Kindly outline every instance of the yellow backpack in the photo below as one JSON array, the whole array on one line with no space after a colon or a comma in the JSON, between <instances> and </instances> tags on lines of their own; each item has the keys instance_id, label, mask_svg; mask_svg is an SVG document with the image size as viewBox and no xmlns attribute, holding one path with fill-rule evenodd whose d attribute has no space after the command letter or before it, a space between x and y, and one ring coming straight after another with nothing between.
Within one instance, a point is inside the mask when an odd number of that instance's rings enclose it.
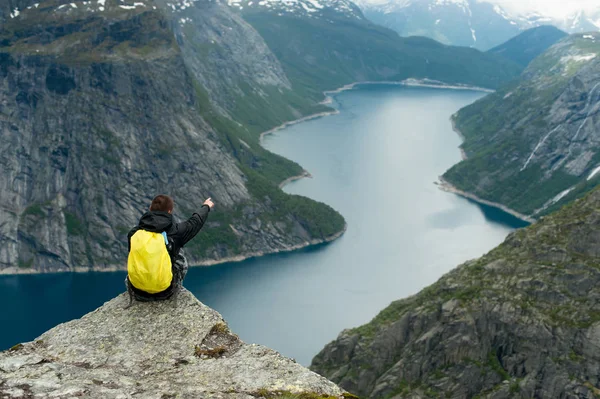
<instances>
[{"instance_id":1,"label":"yellow backpack","mask_svg":"<svg viewBox=\"0 0 600 399\"><path fill-rule=\"evenodd\" d=\"M129 280L134 287L145 292L152 294L164 291L171 285L173 276L171 259L167 248L168 244L166 233L156 233L143 230L138 230L131 238L131 245L128 260L128 272Z\"/></svg>"}]
</instances>

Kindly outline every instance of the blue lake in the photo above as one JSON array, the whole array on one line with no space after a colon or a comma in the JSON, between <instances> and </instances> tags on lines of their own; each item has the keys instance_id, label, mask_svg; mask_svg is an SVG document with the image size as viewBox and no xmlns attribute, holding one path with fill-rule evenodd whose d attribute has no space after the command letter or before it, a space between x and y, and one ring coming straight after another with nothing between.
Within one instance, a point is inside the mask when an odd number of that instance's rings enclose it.
<instances>
[{"instance_id":1,"label":"blue lake","mask_svg":"<svg viewBox=\"0 0 600 399\"><path fill-rule=\"evenodd\" d=\"M439 190L434 183L444 171L460 160L458 136L452 131L449 118L457 110L483 96L481 92L380 85L368 85L336 95L334 104L341 113L295 125L265 137L264 147L300 163L314 176L287 185L284 191L304 195L329 204L342 213L348 222L348 229L343 237L332 243L294 252L206 268L191 268L185 284L198 298L223 314L234 331L246 341L267 345L307 366L315 354L342 330L367 322L392 301L416 293L465 260L480 256L501 242L509 232L525 224L510 215ZM15 276L0 276L0 350L34 338L55 325L81 316L123 291L124 272Z\"/></svg>"}]
</instances>

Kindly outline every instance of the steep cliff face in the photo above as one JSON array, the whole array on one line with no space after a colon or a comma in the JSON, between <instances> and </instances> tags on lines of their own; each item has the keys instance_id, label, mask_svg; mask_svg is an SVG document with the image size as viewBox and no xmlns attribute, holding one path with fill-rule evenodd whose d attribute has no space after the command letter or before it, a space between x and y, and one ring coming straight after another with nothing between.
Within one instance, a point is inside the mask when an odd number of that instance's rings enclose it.
<instances>
[{"instance_id":1,"label":"steep cliff face","mask_svg":"<svg viewBox=\"0 0 600 399\"><path fill-rule=\"evenodd\" d=\"M125 236L156 193L165 192L175 196L177 216L188 217L202 199L211 195L219 204L202 236L187 251L192 263L239 255L256 254L287 249L331 236L343 229L343 218L332 209L303 198L283 195L275 184L302 169L259 148L257 137L230 118L225 97L212 101L206 93L219 87L210 83L224 67L211 55L200 69L200 53L181 49L189 45L181 37L180 25L192 25L191 18L201 14L205 18L196 30L188 28L188 35L207 36L206 29L236 31L236 36L221 35L223 63L233 63L235 48L226 47L244 35L246 45L256 50L238 70L251 78L243 80L246 88L289 86L278 64L250 26L231 14L226 6L211 5L215 18L203 12L200 1L192 4L199 9L185 17L164 10L167 4L107 1L81 2L49 1L39 4L22 4L17 16L5 19L0 41L0 124L3 174L0 178L1 228L0 270L15 272L72 270L76 268L123 268L126 251ZM269 64L271 70L258 75ZM237 82L228 87L235 92ZM262 61L254 64L252 55Z\"/></svg>"},{"instance_id":2,"label":"steep cliff face","mask_svg":"<svg viewBox=\"0 0 600 399\"><path fill-rule=\"evenodd\" d=\"M201 303L190 292L184 291L173 301L150 303L137 303L128 309L124 309L128 301L125 293L80 319L55 327L33 342L18 345L0 354L0 398L67 398L80 397L104 399L133 397L154 398L283 398L330 399L343 396L343 391L331 382L272 350L258 345L244 343L232 332L217 312Z\"/></svg>"},{"instance_id":3,"label":"steep cliff face","mask_svg":"<svg viewBox=\"0 0 600 399\"><path fill-rule=\"evenodd\" d=\"M600 272L598 266L600 258L600 189L526 228L512 233L505 242L482 258L465 263L416 295L393 303L366 325L345 331L314 358L311 368L354 394L372 398L470 397L489 398L568 398L596 398L600 393L599 365L600 361Z\"/></svg>"},{"instance_id":4,"label":"steep cliff face","mask_svg":"<svg viewBox=\"0 0 600 399\"><path fill-rule=\"evenodd\" d=\"M580 196L598 183L597 168L600 164L598 149L600 126L600 33L573 35L557 43L530 64L518 82L504 86L495 93L459 111L454 118L455 125L465 137L463 148L469 158L448 171L443 177L460 189L474 194L484 199L500 203L527 215L538 216Z\"/></svg>"},{"instance_id":5,"label":"steep cliff face","mask_svg":"<svg viewBox=\"0 0 600 399\"><path fill-rule=\"evenodd\" d=\"M269 90L269 88L279 91L290 90L290 84L279 62L256 31L231 9L219 2L205 1L197 1L191 4L186 1L176 2L161 0L161 7L171 20L174 32L189 70L207 92L211 102L221 107L223 111L234 113L236 99L244 95L243 87L251 91Z\"/></svg>"},{"instance_id":6,"label":"steep cliff face","mask_svg":"<svg viewBox=\"0 0 600 399\"><path fill-rule=\"evenodd\" d=\"M237 10L219 1L171 1L161 0L161 7L169 16L183 57L190 72L206 91L206 95L217 112L226 115L240 124L236 128L253 134L243 139L245 143L252 147L252 151L263 158L267 157L258 142L258 134L284 122L297 119L305 115L326 110L312 99L303 96L294 90L280 62L257 31L245 21ZM286 177L276 170L272 170L266 173L279 173L278 177L282 180ZM244 150L233 146L232 151ZM272 154L267 158L276 159Z\"/></svg>"}]
</instances>

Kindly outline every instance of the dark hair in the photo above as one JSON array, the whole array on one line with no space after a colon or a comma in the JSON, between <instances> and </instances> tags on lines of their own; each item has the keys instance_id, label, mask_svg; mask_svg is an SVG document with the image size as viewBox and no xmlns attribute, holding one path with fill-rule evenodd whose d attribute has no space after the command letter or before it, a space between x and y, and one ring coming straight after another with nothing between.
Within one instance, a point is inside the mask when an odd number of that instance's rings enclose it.
<instances>
[{"instance_id":1,"label":"dark hair","mask_svg":"<svg viewBox=\"0 0 600 399\"><path fill-rule=\"evenodd\" d=\"M174 204L173 200L170 196L166 195L158 195L153 199L150 207L150 211L159 211L168 212L173 210Z\"/></svg>"}]
</instances>

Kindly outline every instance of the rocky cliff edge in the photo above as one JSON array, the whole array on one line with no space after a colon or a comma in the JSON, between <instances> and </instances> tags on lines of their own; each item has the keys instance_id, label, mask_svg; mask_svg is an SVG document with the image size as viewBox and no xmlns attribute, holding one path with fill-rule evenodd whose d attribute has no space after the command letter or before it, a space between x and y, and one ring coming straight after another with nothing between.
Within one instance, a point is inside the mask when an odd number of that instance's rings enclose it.
<instances>
[{"instance_id":1,"label":"rocky cliff edge","mask_svg":"<svg viewBox=\"0 0 600 399\"><path fill-rule=\"evenodd\" d=\"M190 292L183 290L175 300L151 303L136 303L127 310L128 298L126 294L121 295L81 318L55 327L32 342L20 344L0 354L0 398L66 398L79 397L108 399L113 398L206 398L297 397L301 398L342 397L344 392L333 383L274 351L263 346L246 344L230 331L220 314L200 302Z\"/></svg>"}]
</instances>

